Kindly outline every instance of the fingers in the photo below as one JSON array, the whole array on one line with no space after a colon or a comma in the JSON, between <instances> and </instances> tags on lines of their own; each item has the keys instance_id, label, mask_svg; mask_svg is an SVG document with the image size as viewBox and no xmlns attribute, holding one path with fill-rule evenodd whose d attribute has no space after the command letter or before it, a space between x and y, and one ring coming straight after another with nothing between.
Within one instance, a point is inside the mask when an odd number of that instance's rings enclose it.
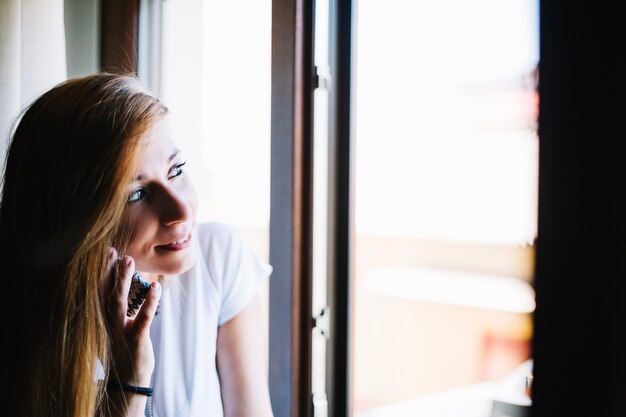
<instances>
[{"instance_id":1,"label":"fingers","mask_svg":"<svg viewBox=\"0 0 626 417\"><path fill-rule=\"evenodd\" d=\"M128 304L128 294L130 289L132 274L134 270L134 261L132 257L128 256L124 256L120 261L119 274L115 279L113 294L111 298L110 312L119 320L125 320Z\"/></svg>"},{"instance_id":2,"label":"fingers","mask_svg":"<svg viewBox=\"0 0 626 417\"><path fill-rule=\"evenodd\" d=\"M147 332L154 317L161 297L161 286L158 281L152 283L151 287L147 293L146 299L140 308L134 320L137 332L140 334Z\"/></svg>"},{"instance_id":3,"label":"fingers","mask_svg":"<svg viewBox=\"0 0 626 417\"><path fill-rule=\"evenodd\" d=\"M119 262L119 277L115 272L115 265L118 260L118 256L117 251L111 247L108 256L106 274L113 280L113 288L109 303L109 312L113 316L113 320L123 327L128 319L126 314L128 307L128 297L131 286L133 272L135 271L135 266L134 259L129 256L124 256ZM135 332L139 335L141 335L148 331L153 318L155 314L160 300L161 292L161 285L157 282L153 282L145 300L134 318L130 319Z\"/></svg>"},{"instance_id":4,"label":"fingers","mask_svg":"<svg viewBox=\"0 0 626 417\"><path fill-rule=\"evenodd\" d=\"M109 247L106 259L106 264L102 280L103 281L102 285L104 293L103 296L103 303L108 314L113 314L116 312L112 309L115 304L113 301L118 286L117 283L117 270L116 266L118 259L118 251L113 247Z\"/></svg>"}]
</instances>

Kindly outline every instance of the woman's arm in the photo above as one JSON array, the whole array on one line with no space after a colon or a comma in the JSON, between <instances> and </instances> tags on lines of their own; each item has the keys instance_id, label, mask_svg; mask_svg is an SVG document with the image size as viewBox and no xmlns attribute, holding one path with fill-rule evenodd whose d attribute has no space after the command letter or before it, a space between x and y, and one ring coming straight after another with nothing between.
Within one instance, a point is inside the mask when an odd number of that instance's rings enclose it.
<instances>
[{"instance_id":1,"label":"woman's arm","mask_svg":"<svg viewBox=\"0 0 626 417\"><path fill-rule=\"evenodd\" d=\"M258 323L262 313L258 293L251 302L243 311L220 327L218 331L217 342L217 367L220 380L225 417L272 417L267 378L266 353L265 338Z\"/></svg>"}]
</instances>

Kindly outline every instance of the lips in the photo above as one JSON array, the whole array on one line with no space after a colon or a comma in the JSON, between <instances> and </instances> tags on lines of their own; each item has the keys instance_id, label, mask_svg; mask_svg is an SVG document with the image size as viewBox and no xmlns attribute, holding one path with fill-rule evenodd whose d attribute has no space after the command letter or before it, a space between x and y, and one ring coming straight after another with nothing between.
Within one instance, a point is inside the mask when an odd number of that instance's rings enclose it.
<instances>
[{"instance_id":1,"label":"lips","mask_svg":"<svg viewBox=\"0 0 626 417\"><path fill-rule=\"evenodd\" d=\"M192 239L192 235L193 234L189 233L185 235L177 238L171 242L161 245L156 246L157 249L168 251L177 251L182 250L186 248L191 244Z\"/></svg>"}]
</instances>

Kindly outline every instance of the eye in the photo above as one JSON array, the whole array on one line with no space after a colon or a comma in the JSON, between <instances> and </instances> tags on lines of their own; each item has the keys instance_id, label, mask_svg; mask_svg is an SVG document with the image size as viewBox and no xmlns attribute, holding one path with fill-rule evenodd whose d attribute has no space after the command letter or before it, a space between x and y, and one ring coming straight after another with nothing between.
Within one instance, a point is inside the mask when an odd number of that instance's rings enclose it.
<instances>
[{"instance_id":1,"label":"eye","mask_svg":"<svg viewBox=\"0 0 626 417\"><path fill-rule=\"evenodd\" d=\"M127 200L127 204L129 204L137 202L142 200L146 197L147 191L143 188L138 188L133 191L132 191Z\"/></svg>"},{"instance_id":2,"label":"eye","mask_svg":"<svg viewBox=\"0 0 626 417\"><path fill-rule=\"evenodd\" d=\"M175 165L171 168L169 174L168 179L172 179L181 175L184 171L183 172L183 167L186 163L187 162L183 162Z\"/></svg>"}]
</instances>

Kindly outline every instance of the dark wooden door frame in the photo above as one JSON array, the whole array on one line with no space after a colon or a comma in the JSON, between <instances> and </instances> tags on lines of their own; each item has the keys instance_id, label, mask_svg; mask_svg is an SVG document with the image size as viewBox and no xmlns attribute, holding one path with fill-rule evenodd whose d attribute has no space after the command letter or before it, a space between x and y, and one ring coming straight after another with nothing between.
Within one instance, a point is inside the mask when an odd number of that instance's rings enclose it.
<instances>
[{"instance_id":1,"label":"dark wooden door frame","mask_svg":"<svg viewBox=\"0 0 626 417\"><path fill-rule=\"evenodd\" d=\"M617 196L623 186L623 152L607 152L592 169L592 146L607 144L623 134L623 111L615 118L602 119L608 112L600 107L600 125L612 133L604 140L591 129L592 109L600 100L592 100L591 86L599 81L606 84L605 92L615 92L616 86L623 86L624 55L612 49L601 58L594 50L623 38L623 24L617 23L622 36L592 41L592 23L596 24L587 2L562 2L540 1L539 128L539 207L535 281L536 303L533 344L534 372L532 417L571 415L618 416L626 413L626 369L624 331L626 280L626 227L624 205ZM622 95L616 94L614 100L605 103L623 103ZM596 332L600 327L609 331L601 336ZM601 22L601 31L611 26L607 22ZM613 60L621 57L621 67ZM620 179L616 188L611 181ZM606 170L614 170L609 176Z\"/></svg>"}]
</instances>

